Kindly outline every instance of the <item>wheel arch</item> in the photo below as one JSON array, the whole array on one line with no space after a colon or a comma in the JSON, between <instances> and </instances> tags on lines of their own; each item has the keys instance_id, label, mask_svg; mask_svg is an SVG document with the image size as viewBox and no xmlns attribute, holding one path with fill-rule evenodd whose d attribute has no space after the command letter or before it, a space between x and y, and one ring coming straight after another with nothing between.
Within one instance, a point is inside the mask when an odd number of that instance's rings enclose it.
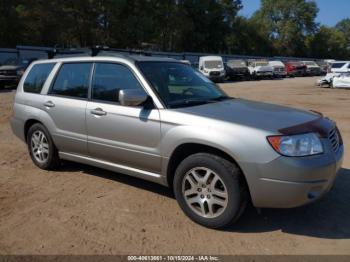
<instances>
[{"instance_id":1,"label":"wheel arch","mask_svg":"<svg viewBox=\"0 0 350 262\"><path fill-rule=\"evenodd\" d=\"M241 171L243 180L247 187L250 196L249 186L246 178L244 173L242 169L236 160L229 154L221 149L211 146L199 143L184 143L177 146L173 151L169 159L166 171L166 178L168 186L172 188L173 181L176 169L179 164L186 158L191 155L198 153L208 153L216 155L221 157L236 165Z\"/></svg>"},{"instance_id":2,"label":"wheel arch","mask_svg":"<svg viewBox=\"0 0 350 262\"><path fill-rule=\"evenodd\" d=\"M30 118L32 119L29 119L25 122L24 127L24 138L27 143L27 138L28 132L31 126L33 126L33 125L38 123L43 125L44 124L40 121L36 119Z\"/></svg>"}]
</instances>

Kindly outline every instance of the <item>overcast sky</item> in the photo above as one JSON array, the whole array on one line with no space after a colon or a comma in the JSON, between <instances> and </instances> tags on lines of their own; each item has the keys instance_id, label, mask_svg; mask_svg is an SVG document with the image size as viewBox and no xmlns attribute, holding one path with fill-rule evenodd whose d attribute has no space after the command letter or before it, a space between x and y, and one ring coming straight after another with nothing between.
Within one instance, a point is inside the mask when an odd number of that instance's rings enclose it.
<instances>
[{"instance_id":1,"label":"overcast sky","mask_svg":"<svg viewBox=\"0 0 350 262\"><path fill-rule=\"evenodd\" d=\"M334 26L336 23L345 18L350 18L350 0L316 0L319 10L318 16L316 20L319 23L329 26ZM240 12L240 14L248 17L252 15L260 6L260 0L242 0L243 8Z\"/></svg>"}]
</instances>

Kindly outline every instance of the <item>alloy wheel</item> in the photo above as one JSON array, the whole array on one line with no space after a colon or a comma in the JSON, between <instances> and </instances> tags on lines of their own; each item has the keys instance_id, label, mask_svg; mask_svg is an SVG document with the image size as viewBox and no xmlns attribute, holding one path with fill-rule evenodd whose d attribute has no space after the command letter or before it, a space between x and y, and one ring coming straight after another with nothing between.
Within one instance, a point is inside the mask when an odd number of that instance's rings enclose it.
<instances>
[{"instance_id":1,"label":"alloy wheel","mask_svg":"<svg viewBox=\"0 0 350 262\"><path fill-rule=\"evenodd\" d=\"M47 139L45 135L42 131L38 130L32 134L31 143L31 147L32 155L34 156L35 160L39 162L40 163L44 163L48 160L49 156L49 144Z\"/></svg>"},{"instance_id":2,"label":"alloy wheel","mask_svg":"<svg viewBox=\"0 0 350 262\"><path fill-rule=\"evenodd\" d=\"M208 168L202 167L196 167L187 172L183 178L182 185L182 193L185 200L190 209L200 216L207 218L214 218L222 214L226 208L228 203L228 195L226 187L223 181L218 174L217 174L212 170Z\"/></svg>"}]
</instances>

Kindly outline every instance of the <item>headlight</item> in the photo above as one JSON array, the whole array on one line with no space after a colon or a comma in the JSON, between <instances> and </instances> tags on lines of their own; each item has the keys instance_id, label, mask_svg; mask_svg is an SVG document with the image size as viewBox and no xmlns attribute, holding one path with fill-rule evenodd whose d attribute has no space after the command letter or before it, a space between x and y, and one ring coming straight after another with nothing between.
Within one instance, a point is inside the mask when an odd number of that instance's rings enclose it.
<instances>
[{"instance_id":1,"label":"headlight","mask_svg":"<svg viewBox=\"0 0 350 262\"><path fill-rule=\"evenodd\" d=\"M306 134L286 136L271 136L267 137L270 144L274 149L276 151L282 155L287 156L305 156L314 155L318 154L323 153L323 147L321 142L318 136L314 133L306 133Z\"/></svg>"}]
</instances>

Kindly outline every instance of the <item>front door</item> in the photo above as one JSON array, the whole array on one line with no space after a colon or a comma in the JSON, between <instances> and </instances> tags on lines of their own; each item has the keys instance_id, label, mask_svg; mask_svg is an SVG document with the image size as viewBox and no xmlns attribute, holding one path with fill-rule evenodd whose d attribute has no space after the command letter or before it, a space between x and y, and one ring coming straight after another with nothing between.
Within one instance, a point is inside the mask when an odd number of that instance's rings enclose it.
<instances>
[{"instance_id":1,"label":"front door","mask_svg":"<svg viewBox=\"0 0 350 262\"><path fill-rule=\"evenodd\" d=\"M161 163L159 144L160 138L160 119L158 109L146 109L141 106L132 107L128 107L120 105L118 99L119 90L126 89L140 89L144 90L130 68L123 64L111 63L96 63L93 76L91 88L91 101L88 102L86 112L86 118L88 137L88 145L89 155L95 158L106 161L155 173L160 173Z\"/></svg>"}]
</instances>

